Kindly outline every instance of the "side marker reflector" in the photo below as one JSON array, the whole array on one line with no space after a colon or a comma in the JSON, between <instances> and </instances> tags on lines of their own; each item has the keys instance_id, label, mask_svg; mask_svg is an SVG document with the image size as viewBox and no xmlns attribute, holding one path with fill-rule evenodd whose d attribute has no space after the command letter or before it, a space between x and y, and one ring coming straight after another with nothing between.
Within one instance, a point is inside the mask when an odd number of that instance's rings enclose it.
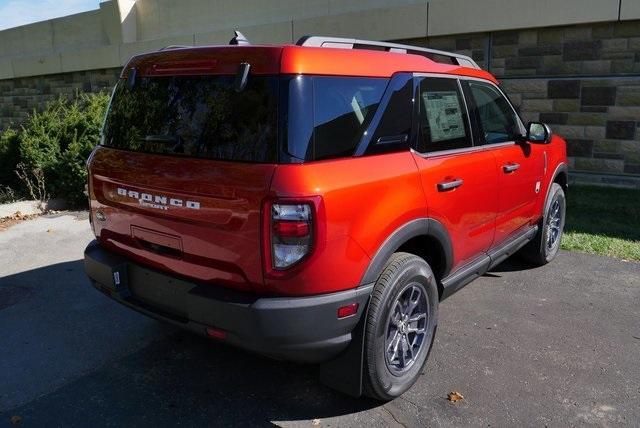
<instances>
[{"instance_id":1,"label":"side marker reflector","mask_svg":"<svg viewBox=\"0 0 640 428\"><path fill-rule=\"evenodd\" d=\"M337 317L340 319L352 316L356 314L358 309L358 303L354 303L349 305L338 308Z\"/></svg>"}]
</instances>

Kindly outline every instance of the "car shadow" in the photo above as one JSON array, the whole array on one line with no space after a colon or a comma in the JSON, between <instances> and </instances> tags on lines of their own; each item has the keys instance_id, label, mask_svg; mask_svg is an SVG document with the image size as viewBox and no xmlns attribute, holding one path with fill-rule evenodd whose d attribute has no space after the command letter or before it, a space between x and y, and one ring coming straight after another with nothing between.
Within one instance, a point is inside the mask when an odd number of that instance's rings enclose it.
<instances>
[{"instance_id":1,"label":"car shadow","mask_svg":"<svg viewBox=\"0 0 640 428\"><path fill-rule=\"evenodd\" d=\"M498 265L489 270L484 276L496 276L495 274L507 272L523 271L528 270L532 270L538 267L525 261L519 258L517 254L510 257Z\"/></svg>"},{"instance_id":2,"label":"car shadow","mask_svg":"<svg viewBox=\"0 0 640 428\"><path fill-rule=\"evenodd\" d=\"M102 426L117 421L117 425L173 425L175 421L183 425L272 425L280 422L332 417L365 411L381 404L372 400L348 397L320 384L316 367L277 361L243 351L157 322L153 339L131 337L128 324L146 321L145 317L132 315L118 304L110 301L90 286L84 275L82 262L78 260L44 267L0 278L0 308L17 308L33 299L39 300L39 310L57 314L57 306L66 305L64 291L73 293L76 299L98 302L102 309L88 311L82 315L87 325L110 329L111 340L129 343L136 340L148 342L129 353L113 354L106 363L64 378L57 389L27 400L25 404L13 409L0 409L0 416L17 414L34 426L51 424L60 425ZM52 321L60 331L38 337L42 349L58 348L55 356L44 354L30 357L36 369L39 363L50 373L54 373L84 352L59 345L79 338L71 326L59 327ZM103 346L98 341L102 334L92 335L88 333L81 344L88 354L93 348ZM26 337L33 327L32 312L24 312L20 324ZM3 361L4 354L0 352L0 367L10 367L13 362ZM4 390L0 394L9 396L20 391ZM0 334L5 335L4 326L0 324ZM60 288L61 295L52 292ZM74 303L69 311L81 303ZM35 376L39 370L30 370ZM110 346L116 350L118 343Z\"/></svg>"},{"instance_id":3,"label":"car shadow","mask_svg":"<svg viewBox=\"0 0 640 428\"><path fill-rule=\"evenodd\" d=\"M576 184L570 187L567 196L567 216L565 226L565 232L571 232L581 234L635 241L640 240L640 219L638 205L633 203L640 197L640 190L634 189L611 188Z\"/></svg>"}]
</instances>

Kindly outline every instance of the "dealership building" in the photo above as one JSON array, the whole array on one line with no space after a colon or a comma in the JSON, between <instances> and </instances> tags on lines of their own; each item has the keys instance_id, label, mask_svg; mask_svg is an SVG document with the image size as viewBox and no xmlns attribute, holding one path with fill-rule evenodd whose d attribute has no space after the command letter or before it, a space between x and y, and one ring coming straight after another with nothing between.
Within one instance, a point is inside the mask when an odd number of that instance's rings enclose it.
<instances>
[{"instance_id":1,"label":"dealership building","mask_svg":"<svg viewBox=\"0 0 640 428\"><path fill-rule=\"evenodd\" d=\"M277 44L294 43L301 37L309 34L393 41L457 52L471 56L480 66L496 75L525 120L538 120L549 124L553 130L567 139L572 174L579 181L640 187L640 0L309 0L106 0L96 10L0 31L0 130L23 121L30 112L63 94L72 96L79 91L107 91L114 85L122 67L132 55L159 49L169 45L207 45L227 43L237 28L254 44Z\"/></svg>"}]
</instances>

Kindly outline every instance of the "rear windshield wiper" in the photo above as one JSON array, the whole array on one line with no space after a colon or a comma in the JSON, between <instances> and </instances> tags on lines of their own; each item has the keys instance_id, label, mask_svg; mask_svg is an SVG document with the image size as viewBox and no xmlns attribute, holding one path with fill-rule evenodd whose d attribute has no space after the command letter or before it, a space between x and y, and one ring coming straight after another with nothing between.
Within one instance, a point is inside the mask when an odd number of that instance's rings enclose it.
<instances>
[{"instance_id":1,"label":"rear windshield wiper","mask_svg":"<svg viewBox=\"0 0 640 428\"><path fill-rule=\"evenodd\" d=\"M170 135L148 135L143 138L143 141L147 142L160 143L170 143L175 144L179 142L180 140L178 136Z\"/></svg>"},{"instance_id":2,"label":"rear windshield wiper","mask_svg":"<svg viewBox=\"0 0 640 428\"><path fill-rule=\"evenodd\" d=\"M173 145L170 150L174 153L180 154L184 153L184 149L183 140L179 136L171 135L147 135L142 140L148 143L171 144Z\"/></svg>"}]
</instances>

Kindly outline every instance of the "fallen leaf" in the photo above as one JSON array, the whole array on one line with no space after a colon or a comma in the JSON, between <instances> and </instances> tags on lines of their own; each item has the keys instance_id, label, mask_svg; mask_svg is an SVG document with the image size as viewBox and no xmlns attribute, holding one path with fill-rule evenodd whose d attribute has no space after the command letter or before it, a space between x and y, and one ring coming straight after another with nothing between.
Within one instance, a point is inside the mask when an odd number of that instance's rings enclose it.
<instances>
[{"instance_id":1,"label":"fallen leaf","mask_svg":"<svg viewBox=\"0 0 640 428\"><path fill-rule=\"evenodd\" d=\"M452 392L451 391L448 395L448 400L451 402L455 403L464 399L464 396L458 392L456 391Z\"/></svg>"},{"instance_id":2,"label":"fallen leaf","mask_svg":"<svg viewBox=\"0 0 640 428\"><path fill-rule=\"evenodd\" d=\"M17 415L15 415L11 417L10 421L12 425L17 425L21 423L22 421L22 417Z\"/></svg>"},{"instance_id":3,"label":"fallen leaf","mask_svg":"<svg viewBox=\"0 0 640 428\"><path fill-rule=\"evenodd\" d=\"M14 225L20 222L25 220L29 220L37 217L37 214L29 215L23 215L21 212L17 212L7 217L0 218L0 231L5 230Z\"/></svg>"}]
</instances>

